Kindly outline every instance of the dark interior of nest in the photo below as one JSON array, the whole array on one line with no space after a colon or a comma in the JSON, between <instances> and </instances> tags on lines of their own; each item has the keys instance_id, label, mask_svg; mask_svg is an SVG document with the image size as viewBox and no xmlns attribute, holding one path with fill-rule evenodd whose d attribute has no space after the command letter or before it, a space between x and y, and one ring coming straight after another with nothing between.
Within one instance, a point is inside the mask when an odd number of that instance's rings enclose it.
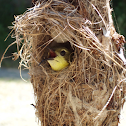
<instances>
[{"instance_id":1,"label":"dark interior of nest","mask_svg":"<svg viewBox=\"0 0 126 126\"><path fill-rule=\"evenodd\" d=\"M36 49L35 53L36 57L35 55L36 58L35 58L37 61L37 66L40 67L44 67L47 73L54 72L56 71L54 70L52 70L51 67L47 61L48 59L52 59L56 57L54 56L50 57L50 52L49 54L50 50L55 51L55 49L60 48L65 48L69 50L71 54L70 55L69 61L67 62L71 63L73 58L72 59L74 52L73 48L75 48L70 46L72 45L68 42L62 43L58 43L54 41L49 44L47 44L47 45L40 42L40 43L36 45Z\"/></svg>"}]
</instances>

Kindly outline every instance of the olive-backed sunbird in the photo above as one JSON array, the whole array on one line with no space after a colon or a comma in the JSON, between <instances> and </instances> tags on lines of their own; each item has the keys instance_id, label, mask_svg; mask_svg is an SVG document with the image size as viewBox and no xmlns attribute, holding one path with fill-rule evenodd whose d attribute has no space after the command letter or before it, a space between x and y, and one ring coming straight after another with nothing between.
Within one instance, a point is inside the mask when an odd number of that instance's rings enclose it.
<instances>
[{"instance_id":1,"label":"olive-backed sunbird","mask_svg":"<svg viewBox=\"0 0 126 126\"><path fill-rule=\"evenodd\" d=\"M49 51L50 55L49 53L50 56L49 57L51 58L47 59L47 61L50 65L53 70L55 71L59 71L67 67L68 65L69 67L70 61L70 57L71 53L67 48L63 47L59 47L59 48L54 49L54 51L50 49L50 53Z\"/></svg>"}]
</instances>

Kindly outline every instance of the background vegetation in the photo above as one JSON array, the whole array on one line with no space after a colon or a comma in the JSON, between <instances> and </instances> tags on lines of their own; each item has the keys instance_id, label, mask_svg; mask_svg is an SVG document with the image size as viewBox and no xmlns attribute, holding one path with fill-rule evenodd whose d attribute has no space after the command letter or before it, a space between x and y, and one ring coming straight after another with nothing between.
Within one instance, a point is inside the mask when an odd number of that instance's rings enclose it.
<instances>
[{"instance_id":1,"label":"background vegetation","mask_svg":"<svg viewBox=\"0 0 126 126\"><path fill-rule=\"evenodd\" d=\"M114 11L113 12L113 16L114 22L117 32L125 36L126 38L126 0L114 0L110 2L112 3L111 4Z\"/></svg>"},{"instance_id":2,"label":"background vegetation","mask_svg":"<svg viewBox=\"0 0 126 126\"><path fill-rule=\"evenodd\" d=\"M0 18L0 60L1 58L1 57L4 51L9 44L15 41L15 39L12 39L9 35L9 39L8 37L7 41L4 41L8 34L11 30L7 27L10 26L12 26L12 22L14 21L14 15L19 15L23 13L23 12L27 10L26 9L31 7L31 1L33 0L0 0L0 15L1 13ZM8 59L3 60L2 65L2 67L17 67L18 65L18 61L15 61L17 62L11 60L11 58L6 58ZM16 45L13 45L7 52L5 56L11 56L13 52L17 51L16 50Z\"/></svg>"},{"instance_id":3,"label":"background vegetation","mask_svg":"<svg viewBox=\"0 0 126 126\"><path fill-rule=\"evenodd\" d=\"M8 41L4 41L8 34L11 30L7 28L9 27L7 26L12 26L12 22L14 21L14 15L19 15L23 13L27 8L31 7L31 0L0 0L0 33L0 59L2 55L7 46L14 41L16 40L10 37L6 40ZM114 11L113 10L113 15L114 23L116 27L117 32L124 35L126 38L126 12L126 0L115 0L111 1L111 7L112 7ZM11 58L7 59L5 59L2 64L2 67L17 67L18 65L18 61L16 62L11 60ZM6 54L6 56L11 56L12 53L16 51L16 45L15 45L11 47Z\"/></svg>"}]
</instances>

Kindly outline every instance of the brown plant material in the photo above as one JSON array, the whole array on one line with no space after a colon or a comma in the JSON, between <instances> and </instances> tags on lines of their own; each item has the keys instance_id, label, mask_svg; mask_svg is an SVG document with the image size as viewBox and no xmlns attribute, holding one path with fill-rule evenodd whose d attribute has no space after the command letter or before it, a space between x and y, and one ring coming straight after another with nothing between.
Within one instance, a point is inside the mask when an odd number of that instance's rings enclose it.
<instances>
[{"instance_id":1,"label":"brown plant material","mask_svg":"<svg viewBox=\"0 0 126 126\"><path fill-rule=\"evenodd\" d=\"M21 58L20 67L23 65L29 69L29 73L31 77L31 82L33 85L36 103L36 114L38 118L41 122L42 126L103 126L107 125L112 126L116 126L118 123L118 116L120 112L121 107L124 101L123 99L125 95L125 73L124 62L120 55L124 55L120 51L123 47L124 37L116 33L114 28L112 19L111 14L111 10L109 4L109 0L89 0L91 1L83 0L79 1L75 0L74 1L60 0L53 0L49 1L40 1L34 2L35 6L29 9L23 14L15 17L14 27L13 27L17 45L19 49L16 58L18 54ZM69 67L61 71L57 72L52 70L47 62L43 62L39 65L40 62L47 57L48 49L46 48L56 46L68 44L74 51L73 52L74 55Z\"/></svg>"}]
</instances>

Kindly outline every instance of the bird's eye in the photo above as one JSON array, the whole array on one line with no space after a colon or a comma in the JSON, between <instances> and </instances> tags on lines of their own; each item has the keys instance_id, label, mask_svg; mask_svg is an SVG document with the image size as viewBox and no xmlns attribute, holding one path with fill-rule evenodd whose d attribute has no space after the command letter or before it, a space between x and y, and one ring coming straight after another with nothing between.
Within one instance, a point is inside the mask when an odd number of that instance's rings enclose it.
<instances>
[{"instance_id":1,"label":"bird's eye","mask_svg":"<svg viewBox=\"0 0 126 126\"><path fill-rule=\"evenodd\" d=\"M66 53L63 49L60 53L61 56L64 56Z\"/></svg>"}]
</instances>

